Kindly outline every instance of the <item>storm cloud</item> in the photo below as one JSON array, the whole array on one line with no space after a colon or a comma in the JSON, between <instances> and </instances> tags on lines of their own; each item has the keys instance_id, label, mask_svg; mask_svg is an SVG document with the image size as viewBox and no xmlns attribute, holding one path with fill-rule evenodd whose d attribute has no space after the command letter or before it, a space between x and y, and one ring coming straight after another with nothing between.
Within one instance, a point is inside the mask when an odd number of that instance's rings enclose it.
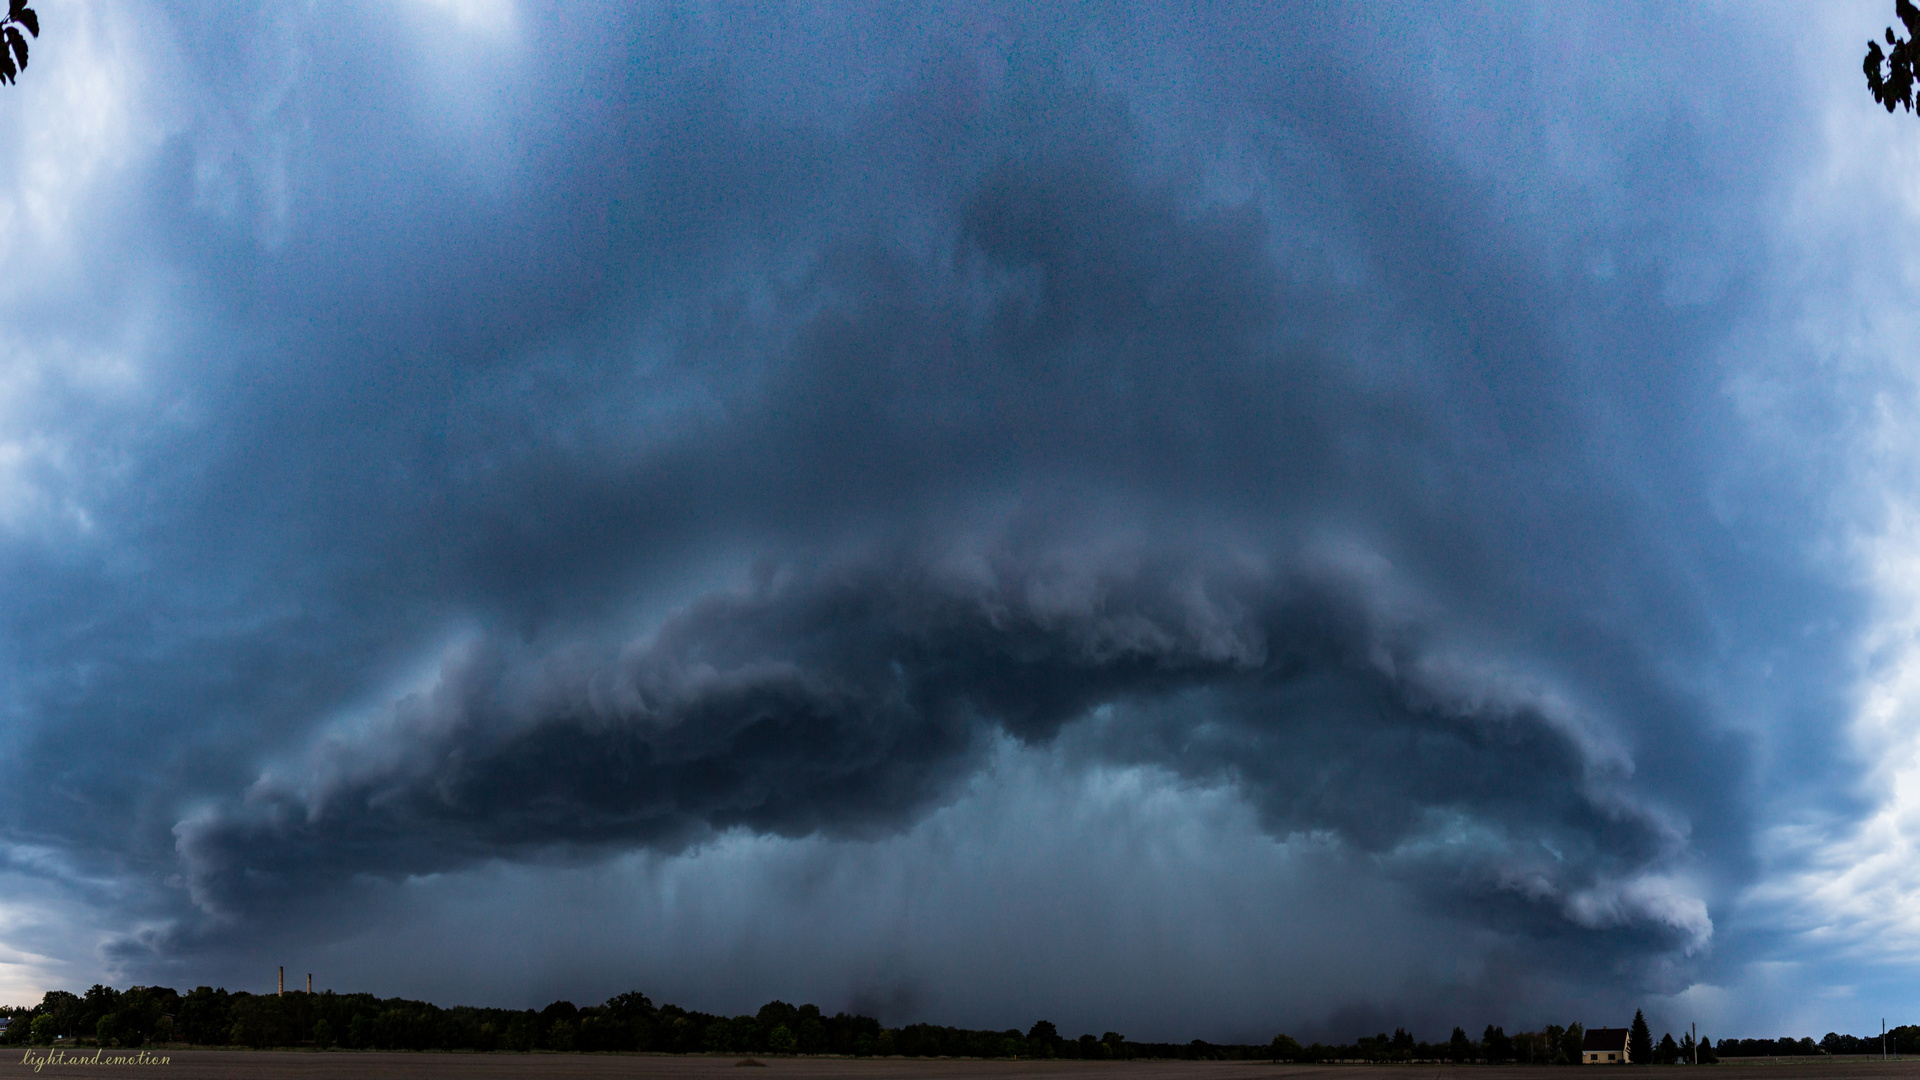
<instances>
[{"instance_id":1,"label":"storm cloud","mask_svg":"<svg viewBox=\"0 0 1920 1080\"><path fill-rule=\"evenodd\" d=\"M894 559L798 581L769 578L744 597L705 600L620 656L564 652L513 662L481 642L463 649L430 690L407 698L362 738L325 737L292 773L263 776L241 807L182 822L175 830L195 899L212 913L266 906L353 872L430 872L546 846L684 848L730 828L784 836L862 836L900 828L953 794L995 732L1029 742L1051 741L1065 724L1100 715L1100 750L1202 776L1231 776L1276 832L1332 830L1361 850L1396 855L1466 891L1545 903L1584 927L1648 924L1700 945L1712 932L1701 901L1644 881L1684 847L1684 831L1633 802L1622 788L1631 763L1564 705L1515 680L1453 670L1374 611L1354 583L1287 578L1257 566L1207 574L1196 556L1124 566L1030 566L1007 556L947 553L935 578L920 560ZM1445 856L1412 849L1441 843Z\"/></svg>"},{"instance_id":2,"label":"storm cloud","mask_svg":"<svg viewBox=\"0 0 1920 1080\"><path fill-rule=\"evenodd\" d=\"M964 943L993 933L983 900L925 884L967 860L1045 847L1075 888L1010 887L1006 922L1051 926L1126 875L1175 923L1199 876L1251 890L1129 962L1128 979L1178 987L1182 934L1214 933L1261 950L1308 932L1378 941L1318 1000L1237 976L1241 1004L1141 1037L1271 1037L1266 1025L1566 1022L1526 1010L1624 1007L1774 1020L1790 1008L1745 980L1818 915L1781 900L1904 780L1864 786L1857 703L1886 666L1887 583L1864 569L1894 469L1861 448L1901 444L1882 419L1906 359L1804 364L1803 328L1854 310L1797 244L1864 244L1820 215L1782 218L1810 174L1785 144L1872 109L1823 66L1856 34L1756 30L1784 79L1732 62L1697 70L1714 24L1610 11L1428 13L1242 5L1185 17L1156 8L603 8L414 4L346 52L319 18L279 9L47 8L48 37L0 120L15 167L0 200L9 233L0 478L6 869L27 897L11 916L66 943L8 963L21 986L66 972L208 982L301 943L398 990L503 1001L680 986L729 998L842 994L897 1021L1005 1024ZM576 933L511 976L437 976L433 947L397 976L364 943L439 940L435 913L489 922L578 886ZM667 879L734 897L672 960L648 959L620 921ZM845 954L733 967L724 987L691 974L758 926L807 910ZM1146 1015L1107 964L1071 951L1044 966L1090 972L1072 1008ZM860 950L853 928L915 904L949 912L952 941L919 929ZM1102 838L1183 836L1173 820L1213 823L1161 863L1078 852ZM1068 806L1135 791L1137 810L1006 823L994 806ZM634 959L616 973L580 950L602 937ZM866 977L883 953L920 988ZM1438 1016L1439 989L1486 1016Z\"/></svg>"}]
</instances>

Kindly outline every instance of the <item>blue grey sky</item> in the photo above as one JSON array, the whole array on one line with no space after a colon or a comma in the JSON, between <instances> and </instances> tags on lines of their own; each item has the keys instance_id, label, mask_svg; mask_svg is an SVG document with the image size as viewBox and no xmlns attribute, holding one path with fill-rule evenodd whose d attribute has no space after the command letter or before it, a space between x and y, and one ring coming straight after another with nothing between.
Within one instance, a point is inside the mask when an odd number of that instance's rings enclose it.
<instances>
[{"instance_id":1,"label":"blue grey sky","mask_svg":"<svg viewBox=\"0 0 1920 1080\"><path fill-rule=\"evenodd\" d=\"M1585 1021L1765 1037L1920 1021L1920 337L1920 122L1872 103L1858 65L1891 5L616 4L419 0L325 6L44 1L32 62L0 110L0 1000L103 982L266 989L278 965L332 987L513 1007L629 991L731 1013L777 997L911 1021L1239 1041Z\"/></svg>"}]
</instances>

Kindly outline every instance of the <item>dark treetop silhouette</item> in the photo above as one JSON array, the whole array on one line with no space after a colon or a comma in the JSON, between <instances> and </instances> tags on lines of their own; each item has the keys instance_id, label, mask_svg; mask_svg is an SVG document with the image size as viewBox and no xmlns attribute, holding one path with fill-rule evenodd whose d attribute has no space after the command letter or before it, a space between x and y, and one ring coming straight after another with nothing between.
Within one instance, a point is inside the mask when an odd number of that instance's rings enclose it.
<instances>
[{"instance_id":1,"label":"dark treetop silhouette","mask_svg":"<svg viewBox=\"0 0 1920 1080\"><path fill-rule=\"evenodd\" d=\"M37 15L23 0L9 0L7 13L0 21L0 82L14 84L17 76L28 64L29 49L21 28L37 39L39 29Z\"/></svg>"},{"instance_id":2,"label":"dark treetop silhouette","mask_svg":"<svg viewBox=\"0 0 1920 1080\"><path fill-rule=\"evenodd\" d=\"M1891 114L1897 105L1912 111L1915 65L1915 40L1920 38L1920 10L1909 0L1896 0L1895 11L1908 33L1907 39L1899 39L1890 26L1884 34L1891 51L1883 55L1879 43L1870 40L1863 66L1870 91L1876 100Z\"/></svg>"}]
</instances>

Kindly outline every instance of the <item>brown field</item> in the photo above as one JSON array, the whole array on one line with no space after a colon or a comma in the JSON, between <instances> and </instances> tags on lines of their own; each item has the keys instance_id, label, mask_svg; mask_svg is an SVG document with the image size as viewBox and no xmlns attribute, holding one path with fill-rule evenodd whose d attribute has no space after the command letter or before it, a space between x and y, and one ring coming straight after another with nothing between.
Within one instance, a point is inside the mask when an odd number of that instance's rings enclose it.
<instances>
[{"instance_id":1,"label":"brown field","mask_svg":"<svg viewBox=\"0 0 1920 1080\"><path fill-rule=\"evenodd\" d=\"M1118 1062L903 1059L763 1058L766 1068L740 1069L737 1058L704 1056L410 1053L182 1050L158 1052L170 1060L162 1066L49 1064L39 1071L42 1076L93 1078L148 1076L170 1080L568 1080L741 1080L776 1077L863 1080L1086 1080L1109 1075L1134 1080L1240 1080L1244 1078L1287 1078L1291 1080L1471 1080L1542 1080L1575 1080L1565 1069L1415 1065L1279 1065L1263 1062L1130 1061ZM1920 1080L1920 1057L1886 1062L1875 1059L1759 1059L1711 1066L1706 1080ZM1659 1075L1676 1080L1676 1068L1596 1066L1618 1080ZM12 1047L3 1071L25 1077L35 1072Z\"/></svg>"}]
</instances>

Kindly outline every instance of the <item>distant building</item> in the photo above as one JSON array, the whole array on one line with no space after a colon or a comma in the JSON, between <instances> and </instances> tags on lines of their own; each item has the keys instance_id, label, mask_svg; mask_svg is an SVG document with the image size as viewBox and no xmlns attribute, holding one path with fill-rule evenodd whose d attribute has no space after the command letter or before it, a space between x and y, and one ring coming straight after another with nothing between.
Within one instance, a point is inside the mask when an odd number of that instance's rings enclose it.
<instances>
[{"instance_id":1,"label":"distant building","mask_svg":"<svg viewBox=\"0 0 1920 1080\"><path fill-rule=\"evenodd\" d=\"M1629 1028L1596 1028L1586 1030L1582 1048L1583 1064L1628 1063L1630 1059L1628 1047Z\"/></svg>"}]
</instances>

